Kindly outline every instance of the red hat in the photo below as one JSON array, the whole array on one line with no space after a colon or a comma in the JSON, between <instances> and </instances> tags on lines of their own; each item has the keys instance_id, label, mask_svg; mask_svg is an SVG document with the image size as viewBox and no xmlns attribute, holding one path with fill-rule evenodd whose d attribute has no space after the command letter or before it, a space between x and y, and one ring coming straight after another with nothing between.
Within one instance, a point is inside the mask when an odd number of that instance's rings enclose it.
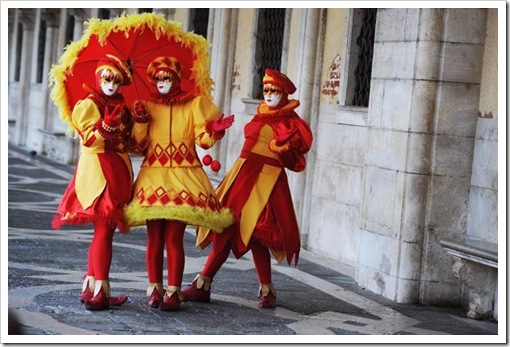
<instances>
[{"instance_id":1,"label":"red hat","mask_svg":"<svg viewBox=\"0 0 510 347\"><path fill-rule=\"evenodd\" d=\"M153 60L149 65L147 69L147 76L150 82L154 84L154 78L157 73L161 71L170 71L179 81L181 78L183 69L182 65L178 59L174 57L168 57L162 56Z\"/></svg>"},{"instance_id":2,"label":"red hat","mask_svg":"<svg viewBox=\"0 0 510 347\"><path fill-rule=\"evenodd\" d=\"M122 85L129 85L132 80L132 75L126 64L122 60L115 56L110 54L106 54L98 63L95 72L96 74L106 68L112 70L121 77L122 81L119 83Z\"/></svg>"},{"instance_id":3,"label":"red hat","mask_svg":"<svg viewBox=\"0 0 510 347\"><path fill-rule=\"evenodd\" d=\"M296 88L292 81L284 74L276 70L269 69L265 69L265 75L263 79L263 84L271 84L276 85L282 88L286 94L293 94L296 90Z\"/></svg>"}]
</instances>

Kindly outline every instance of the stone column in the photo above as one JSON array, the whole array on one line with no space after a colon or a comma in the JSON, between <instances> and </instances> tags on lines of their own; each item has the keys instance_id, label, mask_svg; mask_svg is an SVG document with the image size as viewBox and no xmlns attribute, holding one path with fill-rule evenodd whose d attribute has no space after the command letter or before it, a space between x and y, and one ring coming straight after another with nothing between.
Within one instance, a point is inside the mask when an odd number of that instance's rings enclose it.
<instances>
[{"instance_id":1,"label":"stone column","mask_svg":"<svg viewBox=\"0 0 510 347\"><path fill-rule=\"evenodd\" d=\"M173 21L174 19L175 12L175 8L156 8L155 7L154 12L159 14L163 14L168 21Z\"/></svg>"},{"instance_id":2,"label":"stone column","mask_svg":"<svg viewBox=\"0 0 510 347\"><path fill-rule=\"evenodd\" d=\"M321 29L322 17L322 10L317 8L311 9L302 9L300 19L299 40L300 46L297 51L302 53L297 56L296 61L296 76L288 76L294 81L298 91L291 98L299 99L301 105L296 111L299 115L311 125L313 131L316 127L318 119L319 99L318 91L320 90L320 73L322 57L323 34ZM290 189L291 189L295 211L300 225L304 243L306 243L306 237L308 233L308 214L309 208L304 208L305 203L308 204L305 193L308 184L311 184L313 165L313 149L307 156L307 168L305 173L298 173L288 172Z\"/></svg>"},{"instance_id":3,"label":"stone column","mask_svg":"<svg viewBox=\"0 0 510 347\"><path fill-rule=\"evenodd\" d=\"M211 53L211 63L210 68L211 72L211 76L214 81L214 89L213 94L214 102L227 117L230 113L231 84L234 60L237 19L237 9L210 9L209 19L211 24L208 26L214 30L209 30L210 37L209 41L212 42ZM225 136L210 152L212 156L222 164L222 169L217 174L207 169L211 175L219 176L223 176L226 171L226 161L228 149L228 136Z\"/></svg>"},{"instance_id":4,"label":"stone column","mask_svg":"<svg viewBox=\"0 0 510 347\"><path fill-rule=\"evenodd\" d=\"M58 28L60 16L60 9L42 9L42 17L46 22L46 38L44 50L44 55L42 87L42 95L44 104L42 108L45 112L45 120L43 125L44 129L52 129L53 125L53 115L49 106L50 102L48 83L48 74L52 63L57 60L55 48L58 37Z\"/></svg>"},{"instance_id":5,"label":"stone column","mask_svg":"<svg viewBox=\"0 0 510 347\"><path fill-rule=\"evenodd\" d=\"M23 39L21 55L21 64L18 99L19 101L18 112L16 116L16 129L14 141L16 145L22 146L26 145L28 128L27 119L27 115L29 100L28 98L30 85L30 67L32 64L32 49L34 33L34 27L36 12L34 9L19 9L19 20L21 21L23 28Z\"/></svg>"},{"instance_id":6,"label":"stone column","mask_svg":"<svg viewBox=\"0 0 510 347\"><path fill-rule=\"evenodd\" d=\"M441 248L439 241L442 236L463 232L465 224L474 133L478 102L481 54L483 50L483 33L478 30L485 25L484 11L475 9L379 9L377 15L366 150L361 207L360 237L357 276L359 285L393 300L405 303L421 302L426 304L457 303L460 296L459 288L451 271L452 261Z\"/></svg>"},{"instance_id":7,"label":"stone column","mask_svg":"<svg viewBox=\"0 0 510 347\"><path fill-rule=\"evenodd\" d=\"M17 56L18 42L18 35L23 35L19 31L19 9L9 9L9 46L10 50L9 57L9 82L15 81L16 67L17 59L16 54Z\"/></svg>"}]
</instances>

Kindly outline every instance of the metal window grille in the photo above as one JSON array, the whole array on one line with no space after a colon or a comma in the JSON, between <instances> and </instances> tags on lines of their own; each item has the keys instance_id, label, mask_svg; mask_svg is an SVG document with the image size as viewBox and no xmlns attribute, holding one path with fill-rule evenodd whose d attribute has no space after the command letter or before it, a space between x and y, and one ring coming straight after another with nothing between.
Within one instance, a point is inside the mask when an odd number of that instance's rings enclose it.
<instances>
[{"instance_id":1,"label":"metal window grille","mask_svg":"<svg viewBox=\"0 0 510 347\"><path fill-rule=\"evenodd\" d=\"M359 106L368 107L369 101L372 64L374 41L376 17L377 15L377 9L362 9L363 13L361 30L359 35L356 40L356 43L359 47L358 64L355 70L355 86L353 104L355 106Z\"/></svg>"},{"instance_id":2,"label":"metal window grille","mask_svg":"<svg viewBox=\"0 0 510 347\"><path fill-rule=\"evenodd\" d=\"M41 19L40 24L38 39L37 65L37 68L36 83L42 83L43 77L44 54L46 37L46 21L42 20Z\"/></svg>"},{"instance_id":3,"label":"metal window grille","mask_svg":"<svg viewBox=\"0 0 510 347\"><path fill-rule=\"evenodd\" d=\"M198 9L194 9L193 22L194 33L202 36L207 39L207 34L209 19L209 9L207 8L196 8Z\"/></svg>"},{"instance_id":4,"label":"metal window grille","mask_svg":"<svg viewBox=\"0 0 510 347\"><path fill-rule=\"evenodd\" d=\"M255 67L252 96L256 99L262 99L262 81L264 74L265 68L280 70L281 66L282 49L285 23L285 13L286 9L260 9L258 17L257 36L257 46L255 56Z\"/></svg>"}]
</instances>

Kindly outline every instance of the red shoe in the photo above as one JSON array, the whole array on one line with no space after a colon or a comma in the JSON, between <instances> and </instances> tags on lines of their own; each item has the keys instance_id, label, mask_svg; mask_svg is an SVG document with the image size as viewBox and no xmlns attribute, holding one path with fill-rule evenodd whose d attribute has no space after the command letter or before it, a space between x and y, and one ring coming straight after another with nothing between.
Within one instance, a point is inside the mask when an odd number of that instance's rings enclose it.
<instances>
[{"instance_id":1,"label":"red shoe","mask_svg":"<svg viewBox=\"0 0 510 347\"><path fill-rule=\"evenodd\" d=\"M271 291L265 296L261 296L260 298L258 307L261 308L275 308L276 306L276 298Z\"/></svg>"},{"instance_id":2,"label":"red shoe","mask_svg":"<svg viewBox=\"0 0 510 347\"><path fill-rule=\"evenodd\" d=\"M195 280L186 288L182 291L183 299L183 301L189 301L206 302L210 302L210 294L211 296L210 290L206 290L203 288L197 288L197 280Z\"/></svg>"},{"instance_id":3,"label":"red shoe","mask_svg":"<svg viewBox=\"0 0 510 347\"><path fill-rule=\"evenodd\" d=\"M87 285L87 288L81 293L80 298L81 303L83 303L88 300L91 300L93 297L93 293Z\"/></svg>"},{"instance_id":4,"label":"red shoe","mask_svg":"<svg viewBox=\"0 0 510 347\"><path fill-rule=\"evenodd\" d=\"M111 296L107 299L109 300L109 305L112 306L120 306L127 302L128 298L127 296Z\"/></svg>"},{"instance_id":5,"label":"red shoe","mask_svg":"<svg viewBox=\"0 0 510 347\"><path fill-rule=\"evenodd\" d=\"M180 306L180 301L179 296L177 292L175 292L169 297L166 292L163 299L163 300L160 305L160 309L163 311L174 311L179 310Z\"/></svg>"},{"instance_id":6,"label":"red shoe","mask_svg":"<svg viewBox=\"0 0 510 347\"><path fill-rule=\"evenodd\" d=\"M98 294L91 299L85 301L85 308L88 310L101 310L108 309L109 307L109 299L106 295L103 288L101 287Z\"/></svg>"},{"instance_id":7,"label":"red shoe","mask_svg":"<svg viewBox=\"0 0 510 347\"><path fill-rule=\"evenodd\" d=\"M128 298L127 296L120 296L118 297L114 296L110 296L108 299L110 307L111 306L120 306L127 302ZM93 298L93 294L91 290L87 287L85 291L81 293L80 299L81 303L86 303L84 302L89 301Z\"/></svg>"},{"instance_id":8,"label":"red shoe","mask_svg":"<svg viewBox=\"0 0 510 347\"><path fill-rule=\"evenodd\" d=\"M149 298L148 305L149 307L154 308L159 308L163 300L163 298L156 287L155 286Z\"/></svg>"}]
</instances>

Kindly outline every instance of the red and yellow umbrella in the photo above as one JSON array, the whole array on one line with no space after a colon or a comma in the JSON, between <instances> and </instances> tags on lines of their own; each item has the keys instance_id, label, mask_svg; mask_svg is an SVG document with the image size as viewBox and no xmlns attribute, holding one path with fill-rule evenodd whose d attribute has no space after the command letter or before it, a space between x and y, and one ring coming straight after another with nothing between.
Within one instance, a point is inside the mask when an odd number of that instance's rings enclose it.
<instances>
[{"instance_id":1,"label":"red and yellow umbrella","mask_svg":"<svg viewBox=\"0 0 510 347\"><path fill-rule=\"evenodd\" d=\"M183 67L182 79L180 85L182 90L191 92L195 96L206 96L210 98L213 82L210 76L209 66L210 60L208 43L202 36L192 33L183 31L181 23L168 21L161 15L149 13L124 15L112 20L100 20L94 18L85 23L86 28L82 37L78 41L72 42L67 46L58 63L51 68L50 73L51 97L59 110L61 119L69 124L69 132L73 129L71 119L72 111L75 104L89 94L89 90L86 86L95 87L95 71L98 61L106 54L112 54L123 60L129 68L133 76L131 85L119 87L119 92L123 95L127 105L131 106L136 100L147 100L155 90L146 77L147 67L152 60L160 56L173 56L180 60Z\"/></svg>"}]
</instances>

